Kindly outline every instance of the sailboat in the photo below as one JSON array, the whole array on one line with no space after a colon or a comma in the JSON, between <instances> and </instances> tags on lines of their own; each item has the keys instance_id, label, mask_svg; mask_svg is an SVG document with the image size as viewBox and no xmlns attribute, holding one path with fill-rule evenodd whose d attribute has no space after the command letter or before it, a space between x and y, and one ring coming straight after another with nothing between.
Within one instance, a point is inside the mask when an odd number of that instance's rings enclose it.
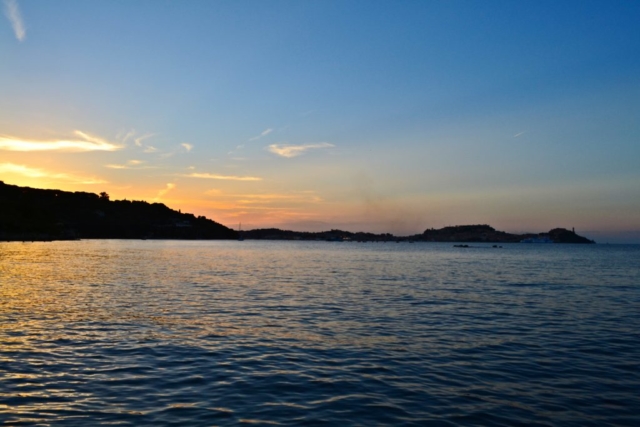
<instances>
[{"instance_id":1,"label":"sailboat","mask_svg":"<svg viewBox=\"0 0 640 427\"><path fill-rule=\"evenodd\" d=\"M242 237L241 230L241 222L239 223L238 232L238 241L242 241L245 239Z\"/></svg>"}]
</instances>

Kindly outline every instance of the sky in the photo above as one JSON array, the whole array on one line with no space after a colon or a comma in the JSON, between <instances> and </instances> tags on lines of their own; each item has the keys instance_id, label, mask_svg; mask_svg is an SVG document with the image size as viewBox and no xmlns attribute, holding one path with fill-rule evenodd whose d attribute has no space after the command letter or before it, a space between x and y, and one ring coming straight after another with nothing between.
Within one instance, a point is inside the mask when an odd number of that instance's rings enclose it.
<instances>
[{"instance_id":1,"label":"sky","mask_svg":"<svg viewBox=\"0 0 640 427\"><path fill-rule=\"evenodd\" d=\"M338 229L407 235L451 225L486 224L509 232L542 232L556 227L575 228L577 233L603 243L640 242L640 1L519 1L237 0L230 1L94 0L0 0L0 179L8 184L108 194L114 199L145 200L207 217L230 227L246 229L268 227L312 231Z\"/></svg>"}]
</instances>

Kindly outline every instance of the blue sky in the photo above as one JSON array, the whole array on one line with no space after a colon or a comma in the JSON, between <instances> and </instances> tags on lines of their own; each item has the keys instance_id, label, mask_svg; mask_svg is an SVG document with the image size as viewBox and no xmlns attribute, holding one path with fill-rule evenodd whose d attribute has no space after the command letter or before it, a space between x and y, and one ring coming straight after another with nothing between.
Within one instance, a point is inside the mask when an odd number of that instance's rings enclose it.
<instances>
[{"instance_id":1,"label":"blue sky","mask_svg":"<svg viewBox=\"0 0 640 427\"><path fill-rule=\"evenodd\" d=\"M314 229L340 228L410 234L432 227L483 222L508 231L545 231L555 226L572 227L599 241L640 241L640 30L640 3L631 1L517 1L83 1L3 0L4 21L0 22L0 180L21 185L109 193L114 197L160 201L173 208L204 215L230 226Z\"/></svg>"}]
</instances>

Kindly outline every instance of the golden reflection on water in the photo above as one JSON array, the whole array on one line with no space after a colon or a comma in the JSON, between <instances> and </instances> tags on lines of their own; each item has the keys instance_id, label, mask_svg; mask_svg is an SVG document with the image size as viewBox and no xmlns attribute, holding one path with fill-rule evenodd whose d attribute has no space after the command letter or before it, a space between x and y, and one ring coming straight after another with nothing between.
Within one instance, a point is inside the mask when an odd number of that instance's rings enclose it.
<instances>
[{"instance_id":1,"label":"golden reflection on water","mask_svg":"<svg viewBox=\"0 0 640 427\"><path fill-rule=\"evenodd\" d=\"M538 353L540 329L548 328L547 347L563 345L567 338L599 326L605 337L620 329L620 322L612 321L614 328L602 327L599 317L608 305L611 313L624 313L631 287L598 288L602 275L598 257L571 252L571 267L579 274L562 276L565 264L557 262L559 248L527 253L515 246L512 251L463 251L435 245L407 245L305 244L242 242L81 241L42 243L0 243L0 415L11 411L15 421L39 423L43 420L35 415L58 413L63 421L72 407L80 414L88 408L136 417L163 411L197 411L202 408L232 416L242 416L241 422L267 424L260 411L309 411L318 406L336 405L343 414L353 404L346 398L364 389L377 390L358 398L386 407L385 393L402 395L397 404L420 402L411 410L420 412L426 389L436 384L441 395L454 394L450 408L457 414L460 396L469 393L468 380L484 378L482 401L534 411L535 405L509 401L509 393L521 394L522 382L538 373L541 365L520 353L532 347ZM606 280L628 284L633 270L621 268ZM270 378L292 393L290 401L276 398ZM258 390L266 398L257 405L252 405ZM502 392L501 398L490 399L486 394ZM203 402L201 390L208 392L210 401ZM248 401L248 406L238 410L239 401ZM515 366L522 374L500 367ZM622 338L610 344L627 346ZM507 358L499 352L514 349ZM152 396L144 403L139 395ZM255 390L264 379L264 389ZM355 389L341 390L355 383Z\"/></svg>"},{"instance_id":2,"label":"golden reflection on water","mask_svg":"<svg viewBox=\"0 0 640 427\"><path fill-rule=\"evenodd\" d=\"M104 337L121 333L129 325L149 325L135 332L140 339L195 338L206 336L255 336L274 339L291 339L309 343L331 340L344 345L371 345L397 342L396 335L350 333L368 326L362 323L371 318L372 329L380 319L406 316L404 300L419 299L426 291L419 286L384 286L384 295L379 295L380 288L368 283L372 277L391 283L410 283L417 275L403 266L419 268L417 285L422 275L434 283L427 296L434 301L454 300L463 306L483 302L483 294L470 292L454 293L447 286L459 286L459 279L450 276L461 271L456 265L456 254L448 254L445 260L439 260L443 271L434 271L429 262L437 256L432 253L409 252L391 262L381 256L373 263L364 262L369 254L356 254L348 261L327 257L324 246L298 253L285 246L271 246L268 251L246 245L155 241L121 243L117 241L82 241L43 243L0 243L0 272L3 282L0 288L0 316L7 320L0 327L21 334L36 330L49 340L61 339L73 332L72 339ZM316 326L312 328L292 328L286 323L289 312L306 311L310 305L320 307L320 316L312 313L307 321ZM94 327L76 328L72 331L59 327L68 323L112 325L103 329ZM351 311L353 320L333 320L331 313L347 314ZM367 299L367 308L361 305L362 298Z\"/></svg>"},{"instance_id":3,"label":"golden reflection on water","mask_svg":"<svg viewBox=\"0 0 640 427\"><path fill-rule=\"evenodd\" d=\"M194 252L177 250L163 242L126 249L111 241L44 243L0 243L0 272L3 279L0 288L0 317L4 318L0 328L20 334L28 334L36 330L40 339L53 340L63 339L73 332L72 339L96 338L96 334L119 334L118 330L101 331L95 328L69 330L59 327L67 323L78 324L87 323L148 324L153 327L147 332L145 339L163 339L168 337L227 336L261 336L317 342L327 339L322 333L285 327L277 315L265 319L261 310L282 305L282 309L294 309L316 290L298 286L298 282L287 277L277 278L280 269L291 269L295 261L289 258L261 257L222 248L212 256L197 260L198 272L185 271L184 265L193 265ZM261 278L252 275L251 270L264 271L274 275L280 290L253 288ZM352 337L346 335L339 340L378 341L382 338ZM210 306L212 290L219 293L214 311ZM14 337L11 342L5 341L2 345L16 345L22 338ZM317 297L326 301L333 297L332 291ZM252 299L259 301L258 305L245 304ZM392 341L394 337L382 337L386 341ZM223 285L216 291L216 284ZM324 326L333 327L329 322Z\"/></svg>"},{"instance_id":4,"label":"golden reflection on water","mask_svg":"<svg viewBox=\"0 0 640 427\"><path fill-rule=\"evenodd\" d=\"M337 345L371 346L384 343L391 344L399 340L396 335L362 334L351 331L363 329L361 307L344 305L345 290L341 285L347 272L351 277L345 280L357 283L359 276L371 273L356 266L347 271L318 254L304 255L275 247L268 251L239 249L229 244L208 244L206 253L196 244L177 247L171 242L158 241L121 243L116 241L81 241L44 243L0 243L0 271L4 280L0 289L0 327L10 334L18 335L2 343L3 346L17 346L33 333L43 341L70 340L101 340L124 334L140 340L186 340L207 337L256 337L273 340L289 340L311 345L333 342ZM307 322L316 327L298 328L287 324L289 313L308 310L310 303L321 308L320 314L310 313ZM352 310L355 321L334 321L331 312L342 313ZM392 277L391 265L379 263L381 275ZM377 314L394 316L393 309L388 306ZM366 289L355 288L358 293L367 293Z\"/></svg>"}]
</instances>

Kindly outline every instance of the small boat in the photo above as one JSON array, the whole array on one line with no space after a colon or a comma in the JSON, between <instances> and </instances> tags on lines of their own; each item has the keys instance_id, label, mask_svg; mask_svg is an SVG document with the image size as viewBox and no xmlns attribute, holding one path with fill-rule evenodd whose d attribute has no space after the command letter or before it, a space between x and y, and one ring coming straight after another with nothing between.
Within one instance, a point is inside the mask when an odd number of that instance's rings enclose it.
<instances>
[{"instance_id":1,"label":"small boat","mask_svg":"<svg viewBox=\"0 0 640 427\"><path fill-rule=\"evenodd\" d=\"M240 241L243 241L244 239L241 233L242 233L241 230L241 223L239 223L238 232L238 239L236 240Z\"/></svg>"}]
</instances>

